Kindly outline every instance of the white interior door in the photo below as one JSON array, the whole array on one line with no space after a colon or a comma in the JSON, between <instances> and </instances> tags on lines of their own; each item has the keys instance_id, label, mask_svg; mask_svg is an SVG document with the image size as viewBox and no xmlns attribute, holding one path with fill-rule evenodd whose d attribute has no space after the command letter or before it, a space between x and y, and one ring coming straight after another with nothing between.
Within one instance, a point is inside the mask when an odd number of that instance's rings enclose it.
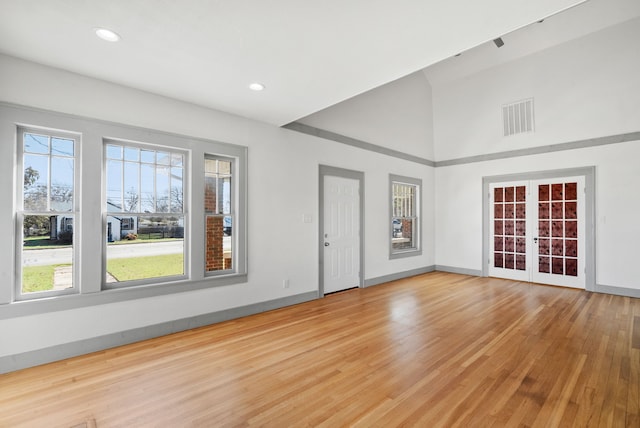
<instances>
[{"instance_id":1,"label":"white interior door","mask_svg":"<svg viewBox=\"0 0 640 428\"><path fill-rule=\"evenodd\" d=\"M558 180L544 180L532 181L532 193L536 194L537 204L531 215L534 230L533 241L534 256L532 267L532 282L580 288L585 288L586 271L585 266L586 252L585 237L585 184L584 177L571 177Z\"/></svg>"},{"instance_id":2,"label":"white interior door","mask_svg":"<svg viewBox=\"0 0 640 428\"><path fill-rule=\"evenodd\" d=\"M517 182L495 183L490 186L490 248L489 275L491 276L522 281L531 281L531 229L531 223L528 218L532 209L528 180Z\"/></svg>"},{"instance_id":3,"label":"white interior door","mask_svg":"<svg viewBox=\"0 0 640 428\"><path fill-rule=\"evenodd\" d=\"M324 264L323 271L324 293L329 293L359 286L360 278L360 243L359 180L327 175L324 178Z\"/></svg>"},{"instance_id":4,"label":"white interior door","mask_svg":"<svg viewBox=\"0 0 640 428\"><path fill-rule=\"evenodd\" d=\"M585 288L586 280L585 262L586 258L585 211L585 181L583 176L529 181L494 183L490 186L489 218L490 222L490 243L489 276L547 284L579 288Z\"/></svg>"}]
</instances>

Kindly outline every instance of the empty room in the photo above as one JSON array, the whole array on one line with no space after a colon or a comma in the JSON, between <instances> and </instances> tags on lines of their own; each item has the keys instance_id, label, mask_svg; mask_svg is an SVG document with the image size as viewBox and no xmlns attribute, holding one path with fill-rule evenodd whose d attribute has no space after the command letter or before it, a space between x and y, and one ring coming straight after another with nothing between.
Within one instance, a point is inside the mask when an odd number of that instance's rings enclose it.
<instances>
[{"instance_id":1,"label":"empty room","mask_svg":"<svg viewBox=\"0 0 640 428\"><path fill-rule=\"evenodd\" d=\"M410 0L399 2L203 1L0 0L0 226L0 427L88 427L349 426L640 427L640 282L638 271L640 233L640 55L640 3L636 0Z\"/></svg>"}]
</instances>

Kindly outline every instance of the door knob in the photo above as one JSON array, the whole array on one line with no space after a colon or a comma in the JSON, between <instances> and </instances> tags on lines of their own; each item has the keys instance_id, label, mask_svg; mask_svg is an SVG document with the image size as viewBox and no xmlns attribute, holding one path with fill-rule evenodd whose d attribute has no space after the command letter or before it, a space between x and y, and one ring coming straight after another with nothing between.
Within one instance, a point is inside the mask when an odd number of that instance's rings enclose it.
<instances>
[{"instance_id":1,"label":"door knob","mask_svg":"<svg viewBox=\"0 0 640 428\"><path fill-rule=\"evenodd\" d=\"M533 240L534 244L538 242L538 237L534 237Z\"/></svg>"},{"instance_id":2,"label":"door knob","mask_svg":"<svg viewBox=\"0 0 640 428\"><path fill-rule=\"evenodd\" d=\"M327 242L325 242L324 245L326 247L328 247L330 244Z\"/></svg>"}]
</instances>

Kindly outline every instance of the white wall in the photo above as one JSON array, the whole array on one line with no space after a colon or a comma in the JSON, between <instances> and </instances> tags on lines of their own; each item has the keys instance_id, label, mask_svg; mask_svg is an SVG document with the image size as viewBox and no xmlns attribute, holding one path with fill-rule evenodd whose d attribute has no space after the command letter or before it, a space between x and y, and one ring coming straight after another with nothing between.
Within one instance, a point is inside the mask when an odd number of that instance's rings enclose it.
<instances>
[{"instance_id":1,"label":"white wall","mask_svg":"<svg viewBox=\"0 0 640 428\"><path fill-rule=\"evenodd\" d=\"M636 19L620 25L442 86L434 86L434 123L436 160L450 159L640 131L640 25L640 20ZM640 226L636 218L640 209L640 193L632 189L640 188L640 142L636 141L598 147L436 168L436 264L476 270L482 270L482 177L496 175L596 165L596 284L640 289L637 273L637 244L640 240ZM535 97L536 131L532 134L505 138L501 136L501 104L529 97Z\"/></svg>"},{"instance_id":2,"label":"white wall","mask_svg":"<svg viewBox=\"0 0 640 428\"><path fill-rule=\"evenodd\" d=\"M0 320L0 357L36 350L117 332L317 290L318 286L318 164L326 164L365 172L365 280L431 265L435 263L433 217L433 170L425 166L381 155L208 109L9 57L0 55L0 101L235 144L248 146L248 235L248 283L69 310ZM398 260L388 260L388 173L401 174L423 179L424 190L424 250L422 256ZM0 198L5 201L13 200L13 141L4 139L0 151L4 155L0 161ZM4 230L11 229L11 207L5 203L0 209ZM7 283L11 269L6 263L0 266L0 287L13 287ZM0 116L0 125L4 136L9 125ZM303 214L313 214L313 223L303 223ZM281 288L284 278L290 279L290 289ZM281 228L283 222L287 225L285 240ZM95 195L95 205L100 206L99 195Z\"/></svg>"},{"instance_id":3,"label":"white wall","mask_svg":"<svg viewBox=\"0 0 640 428\"><path fill-rule=\"evenodd\" d=\"M423 158L433 160L433 122L431 86L423 73L417 72L369 91L299 120L301 123Z\"/></svg>"},{"instance_id":4,"label":"white wall","mask_svg":"<svg viewBox=\"0 0 640 428\"><path fill-rule=\"evenodd\" d=\"M640 72L640 17L621 24L479 73L433 87L435 155L437 161L496 152L560 143L640 130ZM506 137L502 136L502 105L532 97L535 99L535 133Z\"/></svg>"},{"instance_id":5,"label":"white wall","mask_svg":"<svg viewBox=\"0 0 640 428\"><path fill-rule=\"evenodd\" d=\"M447 167L436 168L436 264L482 271L482 178L488 176L589 166L596 165L595 199L596 203L595 227L596 231L596 283L600 285L640 289L637 272L638 254L636 243L640 240L640 223L637 219L637 214L640 210L640 196L636 190L640 185L640 169L637 164L640 157L640 140L591 148Z\"/></svg>"}]
</instances>

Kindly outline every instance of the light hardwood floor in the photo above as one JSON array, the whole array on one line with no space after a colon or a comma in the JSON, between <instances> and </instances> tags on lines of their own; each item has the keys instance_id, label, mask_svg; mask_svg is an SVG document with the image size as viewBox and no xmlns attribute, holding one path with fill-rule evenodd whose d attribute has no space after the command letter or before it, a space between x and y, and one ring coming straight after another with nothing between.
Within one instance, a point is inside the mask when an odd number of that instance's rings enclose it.
<instances>
[{"instance_id":1,"label":"light hardwood floor","mask_svg":"<svg viewBox=\"0 0 640 428\"><path fill-rule=\"evenodd\" d=\"M0 427L71 427L78 426L117 427L320 426L519 427L588 426L640 427L640 300L512 281L435 272L366 289L349 290L316 301L109 350L0 376Z\"/></svg>"}]
</instances>

